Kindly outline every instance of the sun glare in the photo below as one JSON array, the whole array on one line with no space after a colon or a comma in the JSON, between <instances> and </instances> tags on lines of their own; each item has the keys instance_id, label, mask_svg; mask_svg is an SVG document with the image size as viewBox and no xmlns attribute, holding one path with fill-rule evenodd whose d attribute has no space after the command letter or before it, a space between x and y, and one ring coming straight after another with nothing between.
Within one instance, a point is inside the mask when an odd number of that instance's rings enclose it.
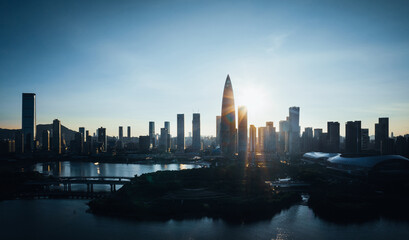
<instances>
[{"instance_id":1,"label":"sun glare","mask_svg":"<svg viewBox=\"0 0 409 240\"><path fill-rule=\"evenodd\" d=\"M249 117L250 116L255 116L264 112L262 111L265 110L265 93L264 89L254 86L248 86L238 91L236 98L237 100L237 106L239 106L243 105L247 107Z\"/></svg>"}]
</instances>

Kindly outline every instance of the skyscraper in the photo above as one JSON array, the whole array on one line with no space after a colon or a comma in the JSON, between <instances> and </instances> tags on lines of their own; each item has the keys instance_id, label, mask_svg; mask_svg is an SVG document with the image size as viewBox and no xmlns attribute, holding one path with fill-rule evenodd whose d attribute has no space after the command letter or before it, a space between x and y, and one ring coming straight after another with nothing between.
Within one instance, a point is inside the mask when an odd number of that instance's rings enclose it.
<instances>
[{"instance_id":1,"label":"skyscraper","mask_svg":"<svg viewBox=\"0 0 409 240\"><path fill-rule=\"evenodd\" d=\"M177 114L177 148L179 152L184 152L185 148L185 129L184 118L184 114Z\"/></svg>"},{"instance_id":2,"label":"skyscraper","mask_svg":"<svg viewBox=\"0 0 409 240\"><path fill-rule=\"evenodd\" d=\"M169 121L165 121L164 124L164 128L166 128L168 132L167 141L168 141L167 144L168 149L171 149L172 148L171 144L171 140L170 127L170 123Z\"/></svg>"},{"instance_id":3,"label":"skyscraper","mask_svg":"<svg viewBox=\"0 0 409 240\"><path fill-rule=\"evenodd\" d=\"M79 132L82 133L83 139L84 137L83 141L85 142L86 141L85 134L85 128L83 127L79 127Z\"/></svg>"},{"instance_id":4,"label":"skyscraper","mask_svg":"<svg viewBox=\"0 0 409 240\"><path fill-rule=\"evenodd\" d=\"M295 154L299 153L300 133L299 119L300 109L299 107L290 107L289 110L289 149L288 149L290 154Z\"/></svg>"},{"instance_id":5,"label":"skyscraper","mask_svg":"<svg viewBox=\"0 0 409 240\"><path fill-rule=\"evenodd\" d=\"M345 151L348 153L360 153L361 151L361 136L362 138L361 131L361 121L348 121L346 124L346 128L345 147Z\"/></svg>"},{"instance_id":6,"label":"skyscraper","mask_svg":"<svg viewBox=\"0 0 409 240\"><path fill-rule=\"evenodd\" d=\"M247 152L248 138L248 133L247 108L244 106L239 106L238 109L238 154L239 160L245 163L247 162L247 158L248 154Z\"/></svg>"},{"instance_id":7,"label":"skyscraper","mask_svg":"<svg viewBox=\"0 0 409 240\"><path fill-rule=\"evenodd\" d=\"M216 145L220 145L220 134L221 120L221 116L216 116Z\"/></svg>"},{"instance_id":8,"label":"skyscraper","mask_svg":"<svg viewBox=\"0 0 409 240\"><path fill-rule=\"evenodd\" d=\"M61 154L61 123L58 119L54 119L56 120L53 120L53 126L52 147L54 152L58 154Z\"/></svg>"},{"instance_id":9,"label":"skyscraper","mask_svg":"<svg viewBox=\"0 0 409 240\"><path fill-rule=\"evenodd\" d=\"M258 130L258 151L260 152L264 152L265 150L265 145L264 147L265 142L265 138L267 131L266 127L259 127Z\"/></svg>"},{"instance_id":10,"label":"skyscraper","mask_svg":"<svg viewBox=\"0 0 409 240\"><path fill-rule=\"evenodd\" d=\"M130 139L131 137L131 128L129 125L127 128L127 138Z\"/></svg>"},{"instance_id":11,"label":"skyscraper","mask_svg":"<svg viewBox=\"0 0 409 240\"><path fill-rule=\"evenodd\" d=\"M234 97L232 85L229 75L227 75L224 88L223 95L222 103L221 122L220 133L221 149L223 153L227 156L231 156L235 153L236 147L236 129L235 112Z\"/></svg>"},{"instance_id":12,"label":"skyscraper","mask_svg":"<svg viewBox=\"0 0 409 240\"><path fill-rule=\"evenodd\" d=\"M100 129L99 127L97 131L98 137L98 142L101 146L101 151L103 152L107 152L107 141L106 128L100 127Z\"/></svg>"},{"instance_id":13,"label":"skyscraper","mask_svg":"<svg viewBox=\"0 0 409 240\"><path fill-rule=\"evenodd\" d=\"M123 138L123 126L119 126L119 130L118 137L119 135L119 140L122 140Z\"/></svg>"},{"instance_id":14,"label":"skyscraper","mask_svg":"<svg viewBox=\"0 0 409 240\"><path fill-rule=\"evenodd\" d=\"M369 129L365 128L367 129L362 128L361 131L362 140L361 145L362 143L361 148L363 150L368 150L369 148L370 137L369 136Z\"/></svg>"},{"instance_id":15,"label":"skyscraper","mask_svg":"<svg viewBox=\"0 0 409 240\"><path fill-rule=\"evenodd\" d=\"M161 133L159 143L159 149L164 152L168 152L169 150L168 142L168 138L169 134L168 133L168 129L166 128L161 128Z\"/></svg>"},{"instance_id":16,"label":"skyscraper","mask_svg":"<svg viewBox=\"0 0 409 240\"><path fill-rule=\"evenodd\" d=\"M24 147L26 152L31 152L34 148L34 143L36 136L36 94L32 93L23 93L22 96L22 132L24 136Z\"/></svg>"},{"instance_id":17,"label":"skyscraper","mask_svg":"<svg viewBox=\"0 0 409 240\"><path fill-rule=\"evenodd\" d=\"M192 149L196 151L202 150L201 149L201 145L200 126L200 113L193 113L192 128L193 135L192 138Z\"/></svg>"},{"instance_id":18,"label":"skyscraper","mask_svg":"<svg viewBox=\"0 0 409 240\"><path fill-rule=\"evenodd\" d=\"M328 151L334 153L339 152L340 140L340 126L339 122L327 122L327 131Z\"/></svg>"},{"instance_id":19,"label":"skyscraper","mask_svg":"<svg viewBox=\"0 0 409 240\"><path fill-rule=\"evenodd\" d=\"M288 150L288 140L289 126L288 117L287 120L283 120L279 121L279 138L278 136L279 142L279 152L287 152Z\"/></svg>"},{"instance_id":20,"label":"skyscraper","mask_svg":"<svg viewBox=\"0 0 409 240\"><path fill-rule=\"evenodd\" d=\"M266 122L266 131L264 145L264 151L269 153L276 152L276 130L273 122Z\"/></svg>"},{"instance_id":21,"label":"skyscraper","mask_svg":"<svg viewBox=\"0 0 409 240\"><path fill-rule=\"evenodd\" d=\"M249 148L251 153L255 153L256 149L256 127L254 125L250 125L250 131L249 129L250 135L249 133L250 137L250 138L249 142L250 146Z\"/></svg>"},{"instance_id":22,"label":"skyscraper","mask_svg":"<svg viewBox=\"0 0 409 240\"><path fill-rule=\"evenodd\" d=\"M385 117L383 118L379 118L377 124L375 124L375 149L381 153L382 154L386 154L388 153L388 149L389 129L389 118Z\"/></svg>"},{"instance_id":23,"label":"skyscraper","mask_svg":"<svg viewBox=\"0 0 409 240\"><path fill-rule=\"evenodd\" d=\"M154 147L155 149L155 122L151 121L149 123L149 131L150 143L153 149Z\"/></svg>"}]
</instances>

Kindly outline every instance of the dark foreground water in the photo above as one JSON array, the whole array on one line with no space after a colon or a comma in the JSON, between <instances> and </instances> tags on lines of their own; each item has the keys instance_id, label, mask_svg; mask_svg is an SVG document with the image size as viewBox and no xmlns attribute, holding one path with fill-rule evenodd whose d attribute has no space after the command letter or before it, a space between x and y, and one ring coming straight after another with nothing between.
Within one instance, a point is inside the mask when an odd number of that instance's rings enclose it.
<instances>
[{"instance_id":1,"label":"dark foreground water","mask_svg":"<svg viewBox=\"0 0 409 240\"><path fill-rule=\"evenodd\" d=\"M313 212L305 205L297 205L280 213L270 220L251 224L233 225L220 220L214 220L206 218L195 220L156 222L139 222L132 220L98 216L85 212L88 208L85 200L13 200L0 202L0 233L1 239L127 239L281 239L285 240L296 239L409 239L409 223L393 221L382 219L367 223L351 225L339 225L326 222L314 216Z\"/></svg>"},{"instance_id":2,"label":"dark foreground water","mask_svg":"<svg viewBox=\"0 0 409 240\"><path fill-rule=\"evenodd\" d=\"M87 200L16 200L0 202L0 239L91 239L234 239L280 239L284 240L297 239L398 239L409 239L409 222L402 222L385 219L381 219L360 224L352 224L342 225L328 222L315 216L312 210L304 205L297 205L276 215L269 221L265 221L249 224L233 225L220 220L206 218L195 220L156 222L142 222L126 219L98 216L88 213ZM160 170L179 170L200 167L200 165L190 164L122 164L78 162L62 162L58 163L40 163L23 170L35 170L57 176L132 176ZM108 190L110 186L95 186L101 191ZM76 186L80 188L85 186Z\"/></svg>"}]
</instances>

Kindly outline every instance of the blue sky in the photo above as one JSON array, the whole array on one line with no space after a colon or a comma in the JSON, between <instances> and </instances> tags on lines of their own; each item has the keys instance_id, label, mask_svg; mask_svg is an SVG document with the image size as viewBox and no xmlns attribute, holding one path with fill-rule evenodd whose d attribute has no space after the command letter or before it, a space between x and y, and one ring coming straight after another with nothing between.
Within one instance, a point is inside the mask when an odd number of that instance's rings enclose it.
<instances>
[{"instance_id":1,"label":"blue sky","mask_svg":"<svg viewBox=\"0 0 409 240\"><path fill-rule=\"evenodd\" d=\"M37 93L37 123L50 123L57 117L64 125L76 131L81 125L93 132L100 126L106 127L109 135L118 135L118 126L131 126L133 136L148 135L148 121L155 120L157 133L165 121L171 121L171 133L176 136L176 114L185 113L186 132L191 131L192 112L201 112L202 135L215 135L215 116L220 115L223 87L226 76L230 73L237 105L248 105L249 123L260 127L267 121L277 122L287 117L289 106L301 106L300 127L326 128L326 121L340 121L343 136L345 121L362 119L362 126L370 129L370 135L374 134L374 124L379 117L390 117L390 129L395 135L409 133L409 3L405 1L187 1L1 1L0 6L0 128L19 128L21 124L21 92L33 92Z\"/></svg>"}]
</instances>

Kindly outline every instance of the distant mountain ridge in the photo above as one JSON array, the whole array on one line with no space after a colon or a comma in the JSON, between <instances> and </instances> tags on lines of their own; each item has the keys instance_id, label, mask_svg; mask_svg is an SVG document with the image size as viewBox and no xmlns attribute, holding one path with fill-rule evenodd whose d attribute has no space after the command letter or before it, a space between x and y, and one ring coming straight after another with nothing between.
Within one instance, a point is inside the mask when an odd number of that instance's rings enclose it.
<instances>
[{"instance_id":1,"label":"distant mountain ridge","mask_svg":"<svg viewBox=\"0 0 409 240\"><path fill-rule=\"evenodd\" d=\"M4 129L0 128L0 139L14 139L15 135L15 133L21 130L22 129ZM61 130L62 134L68 145L71 140L74 140L76 131L74 131L62 125L61 126ZM42 139L42 132L45 130L49 130L51 134L52 130L52 124L38 124L37 126L36 139L40 141L41 143Z\"/></svg>"}]
</instances>

